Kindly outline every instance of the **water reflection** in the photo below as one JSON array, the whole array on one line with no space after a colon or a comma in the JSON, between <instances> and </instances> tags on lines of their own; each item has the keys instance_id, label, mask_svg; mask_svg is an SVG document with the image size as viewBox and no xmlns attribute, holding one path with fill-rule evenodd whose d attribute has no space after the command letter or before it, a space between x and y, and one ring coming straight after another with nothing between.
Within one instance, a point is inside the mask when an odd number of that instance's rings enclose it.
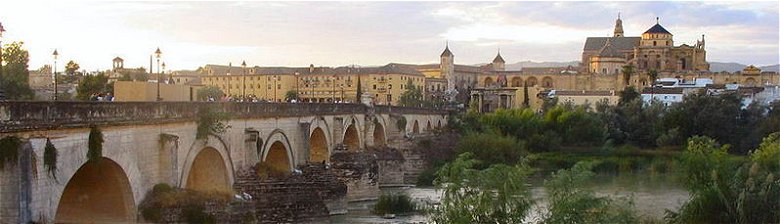
<instances>
[{"instance_id":1,"label":"water reflection","mask_svg":"<svg viewBox=\"0 0 780 224\"><path fill-rule=\"evenodd\" d=\"M677 210L689 197L688 192L684 189L668 174L634 173L617 175L598 175L585 186L595 191L597 195L604 196L633 197L635 206L639 215L655 219L662 219L666 209ZM385 219L370 213L376 201L350 202L348 214L331 217L331 223L427 223L429 219L425 215L398 216L394 219ZM431 188L404 187L382 188L382 193L406 193L418 203L439 202L441 197L441 191ZM526 222L533 223L539 221L542 214L546 209L547 203L545 199L546 193L543 187L542 177L531 181L531 191L536 203Z\"/></svg>"}]
</instances>

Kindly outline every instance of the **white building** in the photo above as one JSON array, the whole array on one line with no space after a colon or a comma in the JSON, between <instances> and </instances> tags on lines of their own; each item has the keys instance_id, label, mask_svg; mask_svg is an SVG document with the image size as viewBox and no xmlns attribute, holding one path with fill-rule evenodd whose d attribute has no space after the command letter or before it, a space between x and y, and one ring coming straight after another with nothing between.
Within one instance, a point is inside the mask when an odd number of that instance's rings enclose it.
<instances>
[{"instance_id":1,"label":"white building","mask_svg":"<svg viewBox=\"0 0 780 224\"><path fill-rule=\"evenodd\" d=\"M684 88L667 88L656 87L652 88L647 88L643 89L641 96L643 101L648 104L655 100L664 104L668 106L674 103L682 102L684 95Z\"/></svg>"}]
</instances>

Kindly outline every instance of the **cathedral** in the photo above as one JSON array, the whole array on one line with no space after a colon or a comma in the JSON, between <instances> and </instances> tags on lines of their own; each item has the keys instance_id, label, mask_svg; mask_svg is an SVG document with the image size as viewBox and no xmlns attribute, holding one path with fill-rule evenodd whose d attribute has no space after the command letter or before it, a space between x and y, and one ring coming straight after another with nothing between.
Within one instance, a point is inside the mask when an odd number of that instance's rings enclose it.
<instances>
[{"instance_id":1,"label":"cathedral","mask_svg":"<svg viewBox=\"0 0 780 224\"><path fill-rule=\"evenodd\" d=\"M617 75L621 73L623 65L632 65L636 71L643 73L653 70L657 72L668 72L672 73L694 71L709 71L709 64L706 60L706 54L704 36L693 46L683 44L678 46L674 46L673 34L661 25L656 17L656 24L643 33L638 37L630 37L624 36L622 21L619 15L615 23L614 33L613 37L587 37L582 54L582 72L606 75Z\"/></svg>"}]
</instances>

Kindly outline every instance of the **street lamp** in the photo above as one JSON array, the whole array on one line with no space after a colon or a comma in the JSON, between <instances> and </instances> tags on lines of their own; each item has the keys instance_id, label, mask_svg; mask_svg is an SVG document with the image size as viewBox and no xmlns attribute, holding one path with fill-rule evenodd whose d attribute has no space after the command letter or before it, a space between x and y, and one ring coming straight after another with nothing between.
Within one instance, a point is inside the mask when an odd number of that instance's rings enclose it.
<instances>
[{"instance_id":1,"label":"street lamp","mask_svg":"<svg viewBox=\"0 0 780 224\"><path fill-rule=\"evenodd\" d=\"M3 90L3 78L4 80L2 69L2 37L3 33L5 30L2 25L2 23L0 23L0 100L4 100L5 98L5 93Z\"/></svg>"},{"instance_id":2,"label":"street lamp","mask_svg":"<svg viewBox=\"0 0 780 224\"><path fill-rule=\"evenodd\" d=\"M165 62L162 62L161 66L162 68L161 75L162 73L161 77L164 78L165 78L164 75L166 73L164 73L166 69L166 65ZM166 81L166 84L170 84L170 79Z\"/></svg>"},{"instance_id":3,"label":"street lamp","mask_svg":"<svg viewBox=\"0 0 780 224\"><path fill-rule=\"evenodd\" d=\"M274 82L274 87L273 85L274 93L274 102L277 102L277 81L279 81L279 77L275 75L273 78Z\"/></svg>"},{"instance_id":4,"label":"street lamp","mask_svg":"<svg viewBox=\"0 0 780 224\"><path fill-rule=\"evenodd\" d=\"M160 101L162 100L160 94L160 81L161 83L160 74L160 61L162 53L160 49L159 50L159 46L154 53L155 56L157 60L158 73L157 76L157 96L156 101Z\"/></svg>"},{"instance_id":5,"label":"street lamp","mask_svg":"<svg viewBox=\"0 0 780 224\"><path fill-rule=\"evenodd\" d=\"M230 71L232 67L232 62L229 62L228 70L226 74L227 78L227 89L228 101L232 97L230 93L231 85L232 80L230 76Z\"/></svg>"},{"instance_id":6,"label":"street lamp","mask_svg":"<svg viewBox=\"0 0 780 224\"><path fill-rule=\"evenodd\" d=\"M245 61L242 61L242 65L241 63L243 75L242 76L242 98L246 98L245 91L245 87L246 73L246 65Z\"/></svg>"},{"instance_id":7,"label":"street lamp","mask_svg":"<svg viewBox=\"0 0 780 224\"><path fill-rule=\"evenodd\" d=\"M53 77L54 91L53 100L56 101L58 100L58 91L57 72L57 62L59 54L58 53L57 49L55 49L52 55L53 55L54 63L53 73Z\"/></svg>"},{"instance_id":8,"label":"street lamp","mask_svg":"<svg viewBox=\"0 0 780 224\"><path fill-rule=\"evenodd\" d=\"M335 103L335 97L336 77L334 74L331 78L332 92L332 103Z\"/></svg>"},{"instance_id":9,"label":"street lamp","mask_svg":"<svg viewBox=\"0 0 780 224\"><path fill-rule=\"evenodd\" d=\"M296 102L300 101L299 83L299 77L300 73L299 72L295 72L294 74L296 79Z\"/></svg>"}]
</instances>

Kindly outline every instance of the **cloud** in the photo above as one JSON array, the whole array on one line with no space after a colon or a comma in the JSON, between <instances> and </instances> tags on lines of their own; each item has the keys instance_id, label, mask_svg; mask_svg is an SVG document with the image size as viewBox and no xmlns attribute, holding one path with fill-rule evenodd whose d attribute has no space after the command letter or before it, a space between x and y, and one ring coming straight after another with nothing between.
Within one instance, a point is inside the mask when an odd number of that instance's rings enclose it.
<instances>
[{"instance_id":1,"label":"cloud","mask_svg":"<svg viewBox=\"0 0 780 224\"><path fill-rule=\"evenodd\" d=\"M499 47L509 63L521 60L554 61L579 60L586 36L611 36L617 12L622 14L626 36L638 36L655 23L655 17L660 17L663 25L673 33L677 44L693 43L706 33L709 60L733 61L752 64L774 64L778 62L779 16L780 8L777 2L488 2L177 2L16 2L0 8L0 21L9 30L4 41L24 40L30 52L32 69L51 62L51 50L58 48L64 60L76 60L89 70L109 68L112 57L125 57L128 67L148 66L148 56L158 45L164 52L164 58L171 69L193 69L208 63L223 64L245 60L252 65L305 66L309 64L332 66L353 64L366 65L382 65L390 62L419 63L437 62L445 41L449 39L458 63L471 64L490 62Z\"/></svg>"}]
</instances>

